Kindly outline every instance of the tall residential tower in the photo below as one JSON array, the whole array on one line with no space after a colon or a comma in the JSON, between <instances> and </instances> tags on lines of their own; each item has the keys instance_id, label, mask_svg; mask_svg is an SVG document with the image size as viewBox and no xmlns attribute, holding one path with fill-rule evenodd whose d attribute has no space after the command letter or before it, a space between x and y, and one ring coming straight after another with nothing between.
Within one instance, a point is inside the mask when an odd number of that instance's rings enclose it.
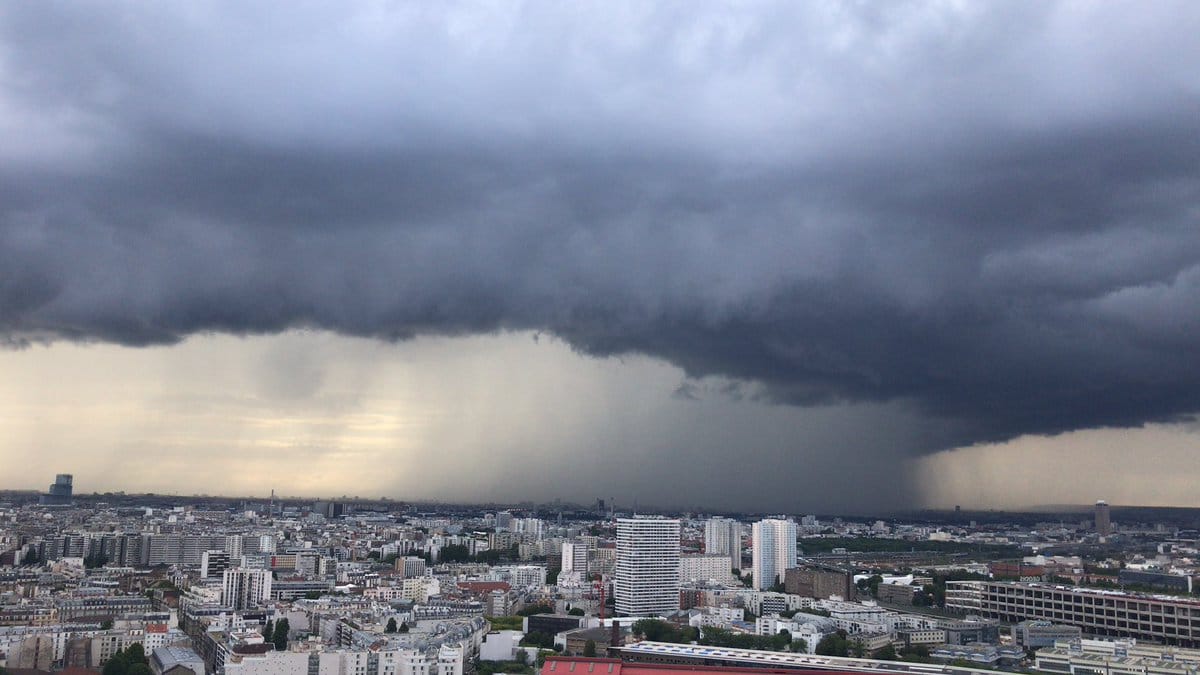
<instances>
[{"instance_id":1,"label":"tall residential tower","mask_svg":"<svg viewBox=\"0 0 1200 675\"><path fill-rule=\"evenodd\" d=\"M617 557L614 593L617 613L627 616L649 616L665 614L679 609L680 578L680 520L659 518L630 518L617 520Z\"/></svg>"},{"instance_id":2,"label":"tall residential tower","mask_svg":"<svg viewBox=\"0 0 1200 675\"><path fill-rule=\"evenodd\" d=\"M731 569L741 570L741 522L727 518L715 517L705 522L705 555L728 556L731 562Z\"/></svg>"},{"instance_id":3,"label":"tall residential tower","mask_svg":"<svg viewBox=\"0 0 1200 675\"><path fill-rule=\"evenodd\" d=\"M753 524L752 572L753 586L756 590L767 590L776 584L782 582L786 570L795 567L797 562L797 524L789 519L765 519Z\"/></svg>"}]
</instances>

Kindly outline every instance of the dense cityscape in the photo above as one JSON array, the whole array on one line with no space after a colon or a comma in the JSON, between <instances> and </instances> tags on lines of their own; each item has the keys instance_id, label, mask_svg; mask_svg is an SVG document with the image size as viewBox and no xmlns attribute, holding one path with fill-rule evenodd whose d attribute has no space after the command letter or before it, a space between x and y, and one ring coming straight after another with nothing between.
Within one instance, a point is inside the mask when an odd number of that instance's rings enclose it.
<instances>
[{"instance_id":1,"label":"dense cityscape","mask_svg":"<svg viewBox=\"0 0 1200 675\"><path fill-rule=\"evenodd\" d=\"M0 675L1200 675L1200 0L0 0Z\"/></svg>"},{"instance_id":2,"label":"dense cityscape","mask_svg":"<svg viewBox=\"0 0 1200 675\"><path fill-rule=\"evenodd\" d=\"M636 514L599 498L592 503L477 507L360 500L237 499L121 494L74 494L74 476L61 473L43 494L9 491L0 500L0 665L11 673L43 671L241 675L300 673L375 675L462 675L466 673L530 673L535 666L560 667L554 657L613 657L625 664L690 664L818 670L937 673L992 669L1051 672L1181 673L1200 666L1200 603L1195 598L1200 538L1191 510L1114 509L1100 500L1090 512L1027 514L946 512L868 520L816 515ZM1114 513L1162 518L1157 522L1118 522Z\"/></svg>"}]
</instances>

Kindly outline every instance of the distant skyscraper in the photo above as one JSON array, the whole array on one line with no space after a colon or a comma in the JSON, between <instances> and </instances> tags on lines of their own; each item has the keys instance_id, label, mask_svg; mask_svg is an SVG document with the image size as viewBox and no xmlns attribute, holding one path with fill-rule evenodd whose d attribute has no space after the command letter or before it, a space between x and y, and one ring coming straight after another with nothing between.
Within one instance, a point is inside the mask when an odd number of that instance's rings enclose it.
<instances>
[{"instance_id":1,"label":"distant skyscraper","mask_svg":"<svg viewBox=\"0 0 1200 675\"><path fill-rule=\"evenodd\" d=\"M789 519L766 519L753 524L752 572L753 586L756 590L765 590L782 581L785 571L796 566L797 526L795 522Z\"/></svg>"},{"instance_id":2,"label":"distant skyscraper","mask_svg":"<svg viewBox=\"0 0 1200 675\"><path fill-rule=\"evenodd\" d=\"M496 522L495 527L497 531L506 531L511 529L514 521L514 518L511 512L505 511L496 513Z\"/></svg>"},{"instance_id":3,"label":"distant skyscraper","mask_svg":"<svg viewBox=\"0 0 1200 675\"><path fill-rule=\"evenodd\" d=\"M718 517L708 520L705 524L705 553L709 555L728 556L731 562L731 569L741 570L741 522L727 518Z\"/></svg>"},{"instance_id":4,"label":"distant skyscraper","mask_svg":"<svg viewBox=\"0 0 1200 675\"><path fill-rule=\"evenodd\" d=\"M614 592L617 613L628 616L648 616L665 614L679 609L680 569L680 521L660 518L629 518L617 520L617 559Z\"/></svg>"},{"instance_id":5,"label":"distant skyscraper","mask_svg":"<svg viewBox=\"0 0 1200 675\"><path fill-rule=\"evenodd\" d=\"M40 497L40 503L44 505L61 506L72 506L73 478L72 474L57 474L54 484L49 486L48 493Z\"/></svg>"},{"instance_id":6,"label":"distant skyscraper","mask_svg":"<svg viewBox=\"0 0 1200 675\"><path fill-rule=\"evenodd\" d=\"M1095 503L1095 525L1097 533L1101 536L1108 536L1112 534L1112 528L1110 514L1110 508L1106 501L1100 500Z\"/></svg>"}]
</instances>

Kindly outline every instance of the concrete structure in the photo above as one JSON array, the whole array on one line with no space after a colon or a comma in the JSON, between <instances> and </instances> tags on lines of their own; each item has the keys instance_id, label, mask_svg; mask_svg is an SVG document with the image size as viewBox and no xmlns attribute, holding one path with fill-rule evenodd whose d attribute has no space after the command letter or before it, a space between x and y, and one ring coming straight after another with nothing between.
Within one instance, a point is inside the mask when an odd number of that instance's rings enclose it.
<instances>
[{"instance_id":1,"label":"concrete structure","mask_svg":"<svg viewBox=\"0 0 1200 675\"><path fill-rule=\"evenodd\" d=\"M907 605L911 606L913 604L914 596L918 588L914 586L905 584L898 584L880 583L877 588L877 597L880 602L888 603L896 605Z\"/></svg>"},{"instance_id":2,"label":"concrete structure","mask_svg":"<svg viewBox=\"0 0 1200 675\"><path fill-rule=\"evenodd\" d=\"M200 578L205 579L217 577L223 578L223 573L231 567L231 556L226 552L218 550L210 550L202 553L201 562Z\"/></svg>"},{"instance_id":3,"label":"concrete structure","mask_svg":"<svg viewBox=\"0 0 1200 675\"><path fill-rule=\"evenodd\" d=\"M414 556L404 556L397 558L394 564L396 571L400 572L403 578L414 578L426 575L426 563L423 558Z\"/></svg>"},{"instance_id":4,"label":"concrete structure","mask_svg":"<svg viewBox=\"0 0 1200 675\"><path fill-rule=\"evenodd\" d=\"M1025 621L1015 625L1012 630L1015 642L1019 647L1034 649L1054 646L1056 642L1063 641L1079 640L1083 636L1080 627L1053 623L1048 621Z\"/></svg>"},{"instance_id":5,"label":"concrete structure","mask_svg":"<svg viewBox=\"0 0 1200 675\"><path fill-rule=\"evenodd\" d=\"M223 574L222 597L222 605L238 610L257 607L271 598L272 586L272 574L270 570L256 570L240 568L227 569Z\"/></svg>"},{"instance_id":6,"label":"concrete structure","mask_svg":"<svg viewBox=\"0 0 1200 675\"><path fill-rule=\"evenodd\" d=\"M1012 666L1024 659L1025 653L1021 648L1006 646L1000 646L989 644L969 644L967 645L946 645L931 652L930 656L936 660L960 662L965 661L975 665L991 668L997 666Z\"/></svg>"},{"instance_id":7,"label":"concrete structure","mask_svg":"<svg viewBox=\"0 0 1200 675\"><path fill-rule=\"evenodd\" d=\"M1095 526L1097 533L1102 537L1107 537L1113 533L1110 512L1110 508L1106 501L1100 500L1095 503Z\"/></svg>"},{"instance_id":8,"label":"concrete structure","mask_svg":"<svg viewBox=\"0 0 1200 675\"><path fill-rule=\"evenodd\" d=\"M506 630L489 632L480 646L479 657L480 661L513 661L517 651L520 647L519 643L525 634L521 631Z\"/></svg>"},{"instance_id":9,"label":"concrete structure","mask_svg":"<svg viewBox=\"0 0 1200 675\"><path fill-rule=\"evenodd\" d=\"M833 596L838 596L844 600L852 600L856 594L852 572L834 569L806 566L804 567L794 567L785 571L784 583L786 592L806 597L827 599Z\"/></svg>"},{"instance_id":10,"label":"concrete structure","mask_svg":"<svg viewBox=\"0 0 1200 675\"><path fill-rule=\"evenodd\" d=\"M149 657L150 667L154 675L205 675L205 666L202 658L191 649L180 647L165 646L154 649Z\"/></svg>"},{"instance_id":11,"label":"concrete structure","mask_svg":"<svg viewBox=\"0 0 1200 675\"><path fill-rule=\"evenodd\" d=\"M723 555L706 555L684 555L680 557L680 578L681 582L698 581L729 581L733 577L730 557Z\"/></svg>"},{"instance_id":12,"label":"concrete structure","mask_svg":"<svg viewBox=\"0 0 1200 675\"><path fill-rule=\"evenodd\" d=\"M736 569L740 571L742 567L741 522L728 518L716 517L705 522L705 547L704 552L709 555L724 555L730 558L731 564L730 569Z\"/></svg>"},{"instance_id":13,"label":"concrete structure","mask_svg":"<svg viewBox=\"0 0 1200 675\"><path fill-rule=\"evenodd\" d=\"M1190 594L1193 592L1193 577L1185 575L1151 571L1147 570L1121 569L1118 574L1118 582L1123 586L1134 586L1167 590L1175 592Z\"/></svg>"},{"instance_id":14,"label":"concrete structure","mask_svg":"<svg viewBox=\"0 0 1200 675\"><path fill-rule=\"evenodd\" d=\"M566 573L579 572L586 578L588 571L588 564L589 558L588 551L588 547L585 543L577 542L565 542L562 544L561 559L561 573Z\"/></svg>"},{"instance_id":15,"label":"concrete structure","mask_svg":"<svg viewBox=\"0 0 1200 675\"><path fill-rule=\"evenodd\" d=\"M1200 602L1193 599L1034 583L975 581L975 582L947 582L946 608L951 610L968 611L988 617L1014 623L1030 619L1041 619L1081 627L1086 634L1140 639L1187 647L1200 647Z\"/></svg>"},{"instance_id":16,"label":"concrete structure","mask_svg":"<svg viewBox=\"0 0 1200 675\"><path fill-rule=\"evenodd\" d=\"M797 527L794 521L787 519L764 519L754 524L752 531L753 546L752 564L753 586L756 590L767 590L784 579L785 570L796 567L797 537Z\"/></svg>"},{"instance_id":17,"label":"concrete structure","mask_svg":"<svg viewBox=\"0 0 1200 675\"><path fill-rule=\"evenodd\" d=\"M629 616L649 616L665 614L679 609L680 520L660 518L628 518L617 520L617 564L614 585L614 593L617 613Z\"/></svg>"},{"instance_id":18,"label":"concrete structure","mask_svg":"<svg viewBox=\"0 0 1200 675\"><path fill-rule=\"evenodd\" d=\"M945 644L957 646L979 643L994 644L999 642L999 624L998 620L979 617L968 617L963 620L942 620L938 621L938 627L945 632Z\"/></svg>"},{"instance_id":19,"label":"concrete structure","mask_svg":"<svg viewBox=\"0 0 1200 675\"><path fill-rule=\"evenodd\" d=\"M1069 673L1077 675L1189 675L1200 669L1200 650L1140 644L1133 639L1103 640L1080 639L1058 641L1051 647L1038 650L1036 657L1036 666L1039 671L1054 673Z\"/></svg>"},{"instance_id":20,"label":"concrete structure","mask_svg":"<svg viewBox=\"0 0 1200 675\"><path fill-rule=\"evenodd\" d=\"M53 506L71 506L73 503L73 476L70 474L58 474L54 483L49 486L48 493L41 496L39 501L42 505Z\"/></svg>"}]
</instances>

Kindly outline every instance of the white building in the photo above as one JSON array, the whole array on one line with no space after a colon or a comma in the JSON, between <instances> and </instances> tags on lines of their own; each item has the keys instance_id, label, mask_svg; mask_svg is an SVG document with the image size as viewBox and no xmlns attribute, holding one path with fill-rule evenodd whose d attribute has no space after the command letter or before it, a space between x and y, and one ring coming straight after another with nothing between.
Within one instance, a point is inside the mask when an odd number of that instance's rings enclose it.
<instances>
[{"instance_id":1,"label":"white building","mask_svg":"<svg viewBox=\"0 0 1200 675\"><path fill-rule=\"evenodd\" d=\"M424 558L413 556L405 556L396 559L395 564L395 569L399 572L403 578L412 578L424 576L426 572L426 564Z\"/></svg>"},{"instance_id":2,"label":"white building","mask_svg":"<svg viewBox=\"0 0 1200 675\"><path fill-rule=\"evenodd\" d=\"M797 527L795 522L789 519L765 519L753 524L753 565L752 572L754 588L760 590L769 589L777 583L781 582L785 571L796 566L797 558Z\"/></svg>"},{"instance_id":3,"label":"white building","mask_svg":"<svg viewBox=\"0 0 1200 675\"><path fill-rule=\"evenodd\" d=\"M226 570L223 574L222 597L222 604L237 610L257 607L269 599L271 594L272 574L270 570L257 569L234 568Z\"/></svg>"},{"instance_id":4,"label":"white building","mask_svg":"<svg viewBox=\"0 0 1200 675\"><path fill-rule=\"evenodd\" d=\"M736 569L741 570L742 532L741 522L727 518L717 517L709 520L705 523L705 553L709 555L723 555L729 557L731 562L730 569Z\"/></svg>"},{"instance_id":5,"label":"white building","mask_svg":"<svg viewBox=\"0 0 1200 675\"><path fill-rule=\"evenodd\" d=\"M680 578L682 582L699 581L729 581L732 577L731 559L725 555L709 555L683 555L680 559Z\"/></svg>"},{"instance_id":6,"label":"white building","mask_svg":"<svg viewBox=\"0 0 1200 675\"><path fill-rule=\"evenodd\" d=\"M617 613L629 616L652 616L679 610L680 520L659 518L628 518L617 521L617 560L614 593Z\"/></svg>"},{"instance_id":7,"label":"white building","mask_svg":"<svg viewBox=\"0 0 1200 675\"><path fill-rule=\"evenodd\" d=\"M586 577L588 570L588 547L586 544L577 542L564 542L562 545L561 562L561 573L581 572Z\"/></svg>"}]
</instances>

